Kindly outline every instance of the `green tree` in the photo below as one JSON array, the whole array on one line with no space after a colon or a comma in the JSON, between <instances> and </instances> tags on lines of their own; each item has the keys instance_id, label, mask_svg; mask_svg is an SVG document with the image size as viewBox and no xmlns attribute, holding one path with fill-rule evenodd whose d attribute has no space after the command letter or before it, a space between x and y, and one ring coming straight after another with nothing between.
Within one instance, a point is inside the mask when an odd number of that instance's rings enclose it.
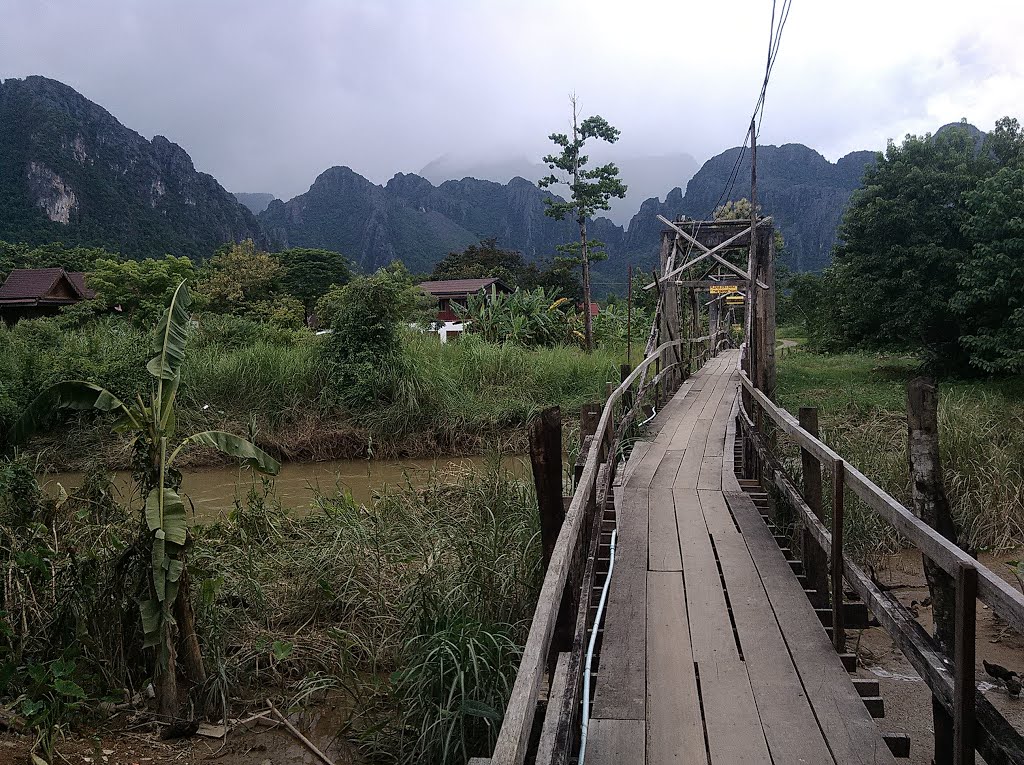
<instances>
[{"instance_id":1,"label":"green tree","mask_svg":"<svg viewBox=\"0 0 1024 765\"><path fill-rule=\"evenodd\" d=\"M434 266L429 278L436 280L497 277L512 289L521 286L521 282L529 270L520 252L513 250L505 250L498 247L496 238L489 238L468 246L463 251L450 252Z\"/></svg>"},{"instance_id":2,"label":"green tree","mask_svg":"<svg viewBox=\"0 0 1024 765\"><path fill-rule=\"evenodd\" d=\"M931 137L908 136L901 146L891 142L886 151L865 174L862 188L856 192L843 220L832 266L825 272L826 343L834 348L865 347L895 347L916 350L934 368L962 368L965 360L959 343L960 319L950 309L950 301L957 288L957 265L971 248L963 229L968 212L964 200L992 164L977 148L966 128L955 128Z\"/></svg>"},{"instance_id":3,"label":"green tree","mask_svg":"<svg viewBox=\"0 0 1024 765\"><path fill-rule=\"evenodd\" d=\"M275 460L244 438L221 431L202 431L187 437L172 446L176 433L176 399L189 331L191 298L185 281L178 285L154 334L153 355L146 368L152 379L148 403L140 395L135 402L124 403L110 391L94 383L78 380L59 382L46 390L28 406L7 437L12 444L24 443L56 409L95 410L115 415L114 431L125 436L133 451L134 470L145 501L142 514L149 555L134 558L144 565L148 582L147 594L139 600L146 647L155 648L154 676L158 685L160 714L176 718L178 710L176 658L180 649L190 679L200 687L206 680L191 607L185 561L190 541L185 507L179 492L183 475L174 466L181 451L191 445L212 447L263 473L276 474L280 466Z\"/></svg>"},{"instance_id":4,"label":"green tree","mask_svg":"<svg viewBox=\"0 0 1024 765\"><path fill-rule=\"evenodd\" d=\"M284 292L302 302L306 319L314 312L317 300L333 288L347 284L352 279L352 269L348 259L339 253L323 249L305 248L290 248L277 253L276 257L284 267L284 271L280 278L280 283Z\"/></svg>"},{"instance_id":5,"label":"green tree","mask_svg":"<svg viewBox=\"0 0 1024 765\"><path fill-rule=\"evenodd\" d=\"M1024 233L1024 164L1017 158L1015 164L1002 168L966 196L968 216L963 229L973 246L957 266L957 285L951 304L964 329L960 341L972 367L988 373L1024 373Z\"/></svg>"},{"instance_id":6,"label":"green tree","mask_svg":"<svg viewBox=\"0 0 1024 765\"><path fill-rule=\"evenodd\" d=\"M232 245L216 254L210 261L206 276L199 282L198 291L203 305L211 311L268 322L287 328L297 328L303 326L305 311L300 300L285 293L283 284L286 274L285 266L275 257L258 249L253 241L249 239Z\"/></svg>"},{"instance_id":7,"label":"green tree","mask_svg":"<svg viewBox=\"0 0 1024 765\"><path fill-rule=\"evenodd\" d=\"M56 242L37 246L0 242L0 280L4 280L11 270L18 268L46 268L61 267L70 272L87 272L92 270L98 259L119 260L119 256L100 248L69 246Z\"/></svg>"},{"instance_id":8,"label":"green tree","mask_svg":"<svg viewBox=\"0 0 1024 765\"><path fill-rule=\"evenodd\" d=\"M573 95L570 100L572 111L572 136L554 132L548 138L562 150L558 153L545 156L543 160L553 172L539 181L539 187L546 188L559 183L567 183L569 187L569 202L550 198L545 199L546 208L545 213L556 220L563 220L567 217L573 218L579 227L580 239L577 244L564 247L563 251L575 253L582 267L582 276L585 347L588 352L593 350L593 330L589 307L591 301L590 262L603 246L595 240L587 240L587 222L596 212L609 209L611 198L624 198L627 188L618 177L619 171L614 162L586 170L590 158L582 153L587 140L597 139L612 143L617 142L620 132L600 116L589 117L580 122L577 99Z\"/></svg>"},{"instance_id":9,"label":"green tree","mask_svg":"<svg viewBox=\"0 0 1024 765\"><path fill-rule=\"evenodd\" d=\"M358 277L345 286L332 289L317 302L317 314L332 333L326 338L326 354L332 366L332 378L336 392L345 405L357 411L392 400L396 383L406 374L401 343L400 325L421 318L417 311L422 305L422 294L412 283L409 274L399 262L368 276Z\"/></svg>"},{"instance_id":10,"label":"green tree","mask_svg":"<svg viewBox=\"0 0 1024 765\"><path fill-rule=\"evenodd\" d=\"M128 260L124 261L107 258L100 258L86 275L86 286L96 291L98 304L105 310L119 309L134 322L140 325L149 326L158 318L179 284L194 281L195 271L192 262L186 257L167 256L161 259Z\"/></svg>"}]
</instances>

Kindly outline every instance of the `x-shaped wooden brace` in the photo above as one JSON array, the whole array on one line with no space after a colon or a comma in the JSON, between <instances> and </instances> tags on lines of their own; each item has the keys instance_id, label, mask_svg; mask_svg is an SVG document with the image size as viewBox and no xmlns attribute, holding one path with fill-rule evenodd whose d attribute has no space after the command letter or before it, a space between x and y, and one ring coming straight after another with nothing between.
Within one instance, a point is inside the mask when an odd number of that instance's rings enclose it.
<instances>
[{"instance_id":1,"label":"x-shaped wooden brace","mask_svg":"<svg viewBox=\"0 0 1024 765\"><path fill-rule=\"evenodd\" d=\"M712 248L709 248L662 215L657 215L658 220L670 227L680 236L703 250L701 254L659 278L658 282L663 282L673 277L706 258L711 257L741 277L749 281L750 275L718 254L718 251L723 249L749 232L747 228ZM758 227L771 221L771 217L762 218L757 224ZM757 285L763 289L768 289L768 285L758 280ZM652 282L644 287L644 290L650 290L656 285Z\"/></svg>"}]
</instances>

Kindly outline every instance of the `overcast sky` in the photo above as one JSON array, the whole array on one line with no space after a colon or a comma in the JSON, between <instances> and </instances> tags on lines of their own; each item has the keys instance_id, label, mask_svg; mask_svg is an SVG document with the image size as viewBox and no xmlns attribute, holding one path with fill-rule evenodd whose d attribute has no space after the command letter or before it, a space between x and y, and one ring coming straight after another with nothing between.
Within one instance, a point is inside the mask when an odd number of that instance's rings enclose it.
<instances>
[{"instance_id":1,"label":"overcast sky","mask_svg":"<svg viewBox=\"0 0 1024 765\"><path fill-rule=\"evenodd\" d=\"M40 74L68 83L147 138L159 133L184 146L200 170L211 173L230 191L268 191L286 199L304 191L321 170L345 164L379 183L399 171L414 172L439 155L539 157L548 148L545 135L568 124L567 93L577 92L585 114L599 113L623 131L617 150L628 156L688 152L700 161L741 142L764 71L771 0L717 2L621 0L223 0L0 0L0 78ZM886 139L927 131L964 117L985 130L1004 113L1024 118L1024 5L1018 0L857 0L794 0L768 96L761 143L802 142L833 160L852 150L884 148Z\"/></svg>"}]
</instances>

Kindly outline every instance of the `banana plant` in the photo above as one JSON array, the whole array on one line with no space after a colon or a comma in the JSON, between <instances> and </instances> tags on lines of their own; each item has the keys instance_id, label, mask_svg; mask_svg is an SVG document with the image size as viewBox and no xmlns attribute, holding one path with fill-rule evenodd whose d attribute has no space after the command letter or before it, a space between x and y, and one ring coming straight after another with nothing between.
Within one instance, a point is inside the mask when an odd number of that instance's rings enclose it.
<instances>
[{"instance_id":1,"label":"banana plant","mask_svg":"<svg viewBox=\"0 0 1024 765\"><path fill-rule=\"evenodd\" d=\"M205 675L192 622L187 592L180 592L185 572L185 556L188 539L188 520L180 493L181 475L174 465L185 447L200 445L215 448L262 473L276 475L281 465L247 439L222 431L202 431L183 438L171 449L176 433L175 403L185 354L192 301L185 281L174 292L168 307L157 326L147 370L153 379L148 401L138 394L134 401L122 401L110 391L91 382L76 380L57 383L38 395L14 425L7 439L15 444L25 441L55 410L95 410L115 414L114 431L127 437L135 457L136 472L145 500L143 514L150 548L149 597L139 601L145 645L156 649L155 676L161 679L161 713L176 714L175 666L177 626L176 613L186 622L180 625L191 675L200 680Z\"/></svg>"}]
</instances>

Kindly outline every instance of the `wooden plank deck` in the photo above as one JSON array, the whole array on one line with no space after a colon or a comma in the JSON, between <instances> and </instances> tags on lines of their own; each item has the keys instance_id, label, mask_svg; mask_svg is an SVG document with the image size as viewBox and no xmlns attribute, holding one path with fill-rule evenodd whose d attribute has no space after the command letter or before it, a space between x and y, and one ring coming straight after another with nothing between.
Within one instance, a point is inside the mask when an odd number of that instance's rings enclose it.
<instances>
[{"instance_id":1,"label":"wooden plank deck","mask_svg":"<svg viewBox=\"0 0 1024 765\"><path fill-rule=\"evenodd\" d=\"M707 765L805 763L809 765L895 762L788 564L758 512L733 478L731 417L737 392L737 351L720 354L684 384L653 421L654 436L631 461L616 494L619 530L616 562L610 587L586 756L587 763L703 763Z\"/></svg>"}]
</instances>

